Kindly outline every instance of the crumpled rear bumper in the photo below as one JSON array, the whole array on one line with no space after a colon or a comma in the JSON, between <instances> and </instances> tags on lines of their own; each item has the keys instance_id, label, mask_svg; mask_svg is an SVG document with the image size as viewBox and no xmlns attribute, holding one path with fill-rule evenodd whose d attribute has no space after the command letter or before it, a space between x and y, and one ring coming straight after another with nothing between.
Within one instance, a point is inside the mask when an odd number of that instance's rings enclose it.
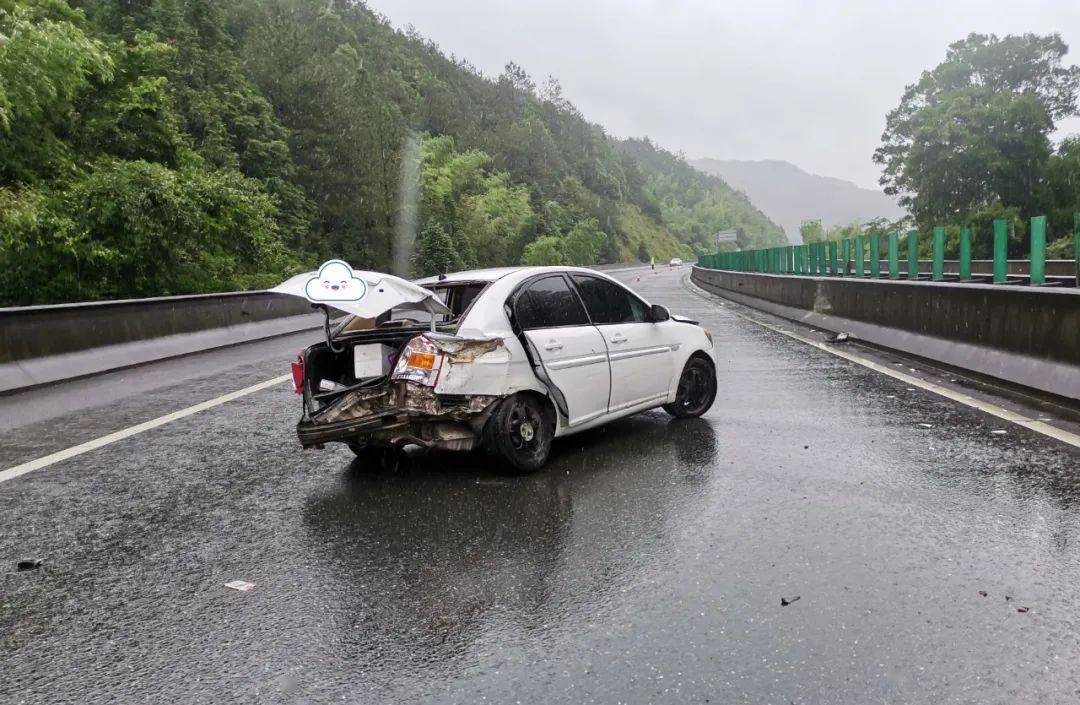
<instances>
[{"instance_id":1,"label":"crumpled rear bumper","mask_svg":"<svg viewBox=\"0 0 1080 705\"><path fill-rule=\"evenodd\" d=\"M412 444L454 450L468 450L478 445L483 426L500 396L491 395L438 395L432 388L405 381L396 381L370 389L362 389L347 393L325 408L304 417L297 426L298 439L305 448L335 441L385 447Z\"/></svg>"}]
</instances>

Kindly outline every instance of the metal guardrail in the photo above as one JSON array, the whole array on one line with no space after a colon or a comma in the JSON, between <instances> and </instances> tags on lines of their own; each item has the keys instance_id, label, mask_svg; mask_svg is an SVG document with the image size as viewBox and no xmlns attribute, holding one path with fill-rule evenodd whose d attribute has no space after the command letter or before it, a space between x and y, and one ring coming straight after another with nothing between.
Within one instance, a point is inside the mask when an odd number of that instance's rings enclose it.
<instances>
[{"instance_id":1,"label":"metal guardrail","mask_svg":"<svg viewBox=\"0 0 1080 705\"><path fill-rule=\"evenodd\" d=\"M993 260L972 260L970 227L965 226L961 229L959 260L955 260L955 272L948 272L944 258L945 236L944 227L935 227L932 237L932 259L928 261L930 271L924 271L918 258L920 235L919 230L911 230L904 236L906 256L902 263L900 257L901 235L896 232L886 234L887 256L882 260L882 239L880 233L871 233L866 237L736 252L723 252L699 256L698 266L709 269L776 274L882 278L883 272L888 279L924 280L934 282L946 282L946 275L955 273L951 280L962 282L991 282L997 284L1029 284L1033 286L1080 285L1080 212L1074 215L1073 260L1046 260L1046 217L1038 216L1031 219L1030 238L1030 260L1007 260L1007 220L994 220ZM1027 262L1026 272L1018 271L1018 264ZM990 263L989 269L972 264ZM1053 274L1048 275L1048 263ZM901 264L905 271L901 277Z\"/></svg>"}]
</instances>

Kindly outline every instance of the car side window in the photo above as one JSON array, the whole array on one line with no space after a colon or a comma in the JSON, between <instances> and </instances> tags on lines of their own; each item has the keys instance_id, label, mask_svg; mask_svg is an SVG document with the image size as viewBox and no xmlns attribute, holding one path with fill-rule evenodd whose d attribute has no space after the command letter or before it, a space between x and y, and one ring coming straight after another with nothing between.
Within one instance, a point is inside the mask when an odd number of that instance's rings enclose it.
<instances>
[{"instance_id":1,"label":"car side window","mask_svg":"<svg viewBox=\"0 0 1080 705\"><path fill-rule=\"evenodd\" d=\"M561 275L555 275L542 278L533 282L517 295L514 304L514 317L521 330L567 326L588 325L589 321L579 299Z\"/></svg>"},{"instance_id":2,"label":"car side window","mask_svg":"<svg viewBox=\"0 0 1080 705\"><path fill-rule=\"evenodd\" d=\"M591 276L574 274L572 278L584 302L592 322L597 325L642 322L647 321L646 307L641 300L622 287L606 280Z\"/></svg>"}]
</instances>

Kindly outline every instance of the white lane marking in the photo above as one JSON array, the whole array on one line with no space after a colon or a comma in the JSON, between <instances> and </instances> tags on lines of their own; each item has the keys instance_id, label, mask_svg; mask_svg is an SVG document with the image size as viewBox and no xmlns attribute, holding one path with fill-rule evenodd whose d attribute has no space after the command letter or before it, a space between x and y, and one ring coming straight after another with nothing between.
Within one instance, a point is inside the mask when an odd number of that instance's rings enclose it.
<instances>
[{"instance_id":1,"label":"white lane marking","mask_svg":"<svg viewBox=\"0 0 1080 705\"><path fill-rule=\"evenodd\" d=\"M811 346L818 349L906 383L913 386L979 410L996 417L1071 445L1080 448L1080 435L1056 427L1037 419L1033 419L1005 408L932 383L838 349L765 322L760 321L734 310L729 307L726 311L738 317Z\"/></svg>"},{"instance_id":2,"label":"white lane marking","mask_svg":"<svg viewBox=\"0 0 1080 705\"><path fill-rule=\"evenodd\" d=\"M0 471L0 483L7 481L28 473L71 458L185 417L193 415L228 402L273 386L292 379L291 374L286 374L162 416L83 443L13 467Z\"/></svg>"}]
</instances>

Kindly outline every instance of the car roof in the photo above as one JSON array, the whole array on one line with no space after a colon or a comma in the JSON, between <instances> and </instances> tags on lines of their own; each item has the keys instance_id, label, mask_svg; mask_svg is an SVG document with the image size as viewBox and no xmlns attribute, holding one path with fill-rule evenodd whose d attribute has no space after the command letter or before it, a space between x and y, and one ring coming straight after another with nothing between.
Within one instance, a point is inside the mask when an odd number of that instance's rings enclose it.
<instances>
[{"instance_id":1,"label":"car roof","mask_svg":"<svg viewBox=\"0 0 1080 705\"><path fill-rule=\"evenodd\" d=\"M416 280L415 283L422 286L441 283L471 281L478 281L489 282L497 280L509 274L529 268L525 267L498 267L492 268L469 270L428 277Z\"/></svg>"},{"instance_id":2,"label":"car roof","mask_svg":"<svg viewBox=\"0 0 1080 705\"><path fill-rule=\"evenodd\" d=\"M581 267L567 266L517 266L513 267L502 267L470 270L419 279L413 282L421 286L425 286L443 283L466 282L493 282L512 274L520 274L531 275L545 272L578 271L584 273L597 274L596 270Z\"/></svg>"}]
</instances>

